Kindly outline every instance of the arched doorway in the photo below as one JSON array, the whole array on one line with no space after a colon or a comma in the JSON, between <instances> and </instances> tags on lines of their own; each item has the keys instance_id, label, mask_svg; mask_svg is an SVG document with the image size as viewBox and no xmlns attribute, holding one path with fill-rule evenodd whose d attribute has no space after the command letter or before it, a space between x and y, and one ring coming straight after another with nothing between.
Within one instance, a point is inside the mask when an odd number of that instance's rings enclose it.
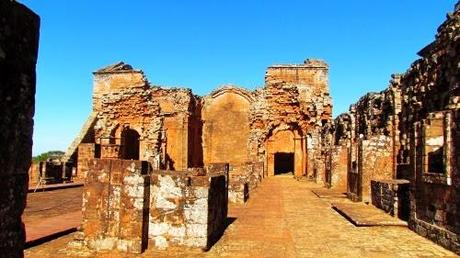
<instances>
[{"instance_id":1,"label":"arched doorway","mask_svg":"<svg viewBox=\"0 0 460 258\"><path fill-rule=\"evenodd\" d=\"M275 131L271 137L267 140L266 144L268 153L267 154L267 166L268 176L279 175L292 175L298 177L302 176L305 170L304 165L305 157L304 150L305 152L304 140L296 130L286 129L284 130Z\"/></svg>"},{"instance_id":2,"label":"arched doorway","mask_svg":"<svg viewBox=\"0 0 460 258\"><path fill-rule=\"evenodd\" d=\"M140 135L136 132L138 131L129 128L125 128L122 132L121 136L122 154L122 159L140 160L139 159L139 151L140 145L139 141Z\"/></svg>"}]
</instances>

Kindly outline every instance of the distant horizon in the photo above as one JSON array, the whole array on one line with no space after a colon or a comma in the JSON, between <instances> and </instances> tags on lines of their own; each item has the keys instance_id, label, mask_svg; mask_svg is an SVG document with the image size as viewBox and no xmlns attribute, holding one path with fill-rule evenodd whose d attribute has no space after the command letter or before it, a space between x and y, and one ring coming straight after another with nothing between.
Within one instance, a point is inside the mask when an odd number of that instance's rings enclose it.
<instances>
[{"instance_id":1,"label":"distant horizon","mask_svg":"<svg viewBox=\"0 0 460 258\"><path fill-rule=\"evenodd\" d=\"M276 1L252 1L236 0L231 2L217 3L205 0L198 3L184 3L174 0L163 3L137 1L127 4L123 1L115 0L109 4L84 0L76 2L49 2L24 0L19 1L41 16L41 30L39 51L33 152L34 156L50 150L66 150L78 133L91 111L92 73L102 67L121 61L143 71L148 81L154 86L190 88L195 95L204 96L224 85L230 84L250 90L264 86L265 71L270 65L283 64L301 64L306 59L323 59L329 66L329 87L333 105L333 117L347 111L350 105L369 92L380 92L387 87L393 73L403 73L418 59L417 52L433 41L438 27L445 19L446 13L453 11L456 1L387 1L370 5L362 0L344 2L337 0L321 2L308 2L293 0L280 3Z\"/></svg>"}]
</instances>

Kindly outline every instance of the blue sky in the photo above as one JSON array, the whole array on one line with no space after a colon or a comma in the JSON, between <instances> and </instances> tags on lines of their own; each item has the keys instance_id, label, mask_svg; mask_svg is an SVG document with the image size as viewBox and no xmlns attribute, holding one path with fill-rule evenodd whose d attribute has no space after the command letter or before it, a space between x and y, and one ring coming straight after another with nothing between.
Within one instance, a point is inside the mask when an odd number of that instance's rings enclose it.
<instances>
[{"instance_id":1,"label":"blue sky","mask_svg":"<svg viewBox=\"0 0 460 258\"><path fill-rule=\"evenodd\" d=\"M357 0L293 1L251 0L213 1L209 0L191 1L168 0L160 1L96 1L92 0L62 1L22 0L22 2L41 16L41 30L39 56L37 70L37 87L33 155L50 150L65 150L80 130L91 109L92 72L99 68L118 61L124 61L145 72L150 82L160 85L190 87L195 94L204 95L222 84L231 83L251 89L262 86L266 67L272 64L291 63L300 63L308 57L325 59L330 67L329 81L334 107L334 116L347 111L350 104L369 91L380 91L387 87L391 73L404 72L417 57L416 52L433 40L437 28L445 19L446 13L453 11L455 0L395 0L375 1Z\"/></svg>"}]
</instances>

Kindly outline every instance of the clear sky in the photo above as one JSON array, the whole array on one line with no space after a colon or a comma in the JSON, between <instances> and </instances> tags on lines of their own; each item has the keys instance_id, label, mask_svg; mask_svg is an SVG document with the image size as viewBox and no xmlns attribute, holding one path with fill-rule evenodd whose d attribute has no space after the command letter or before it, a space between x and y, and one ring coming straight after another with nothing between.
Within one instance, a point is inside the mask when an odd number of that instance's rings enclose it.
<instances>
[{"instance_id":1,"label":"clear sky","mask_svg":"<svg viewBox=\"0 0 460 258\"><path fill-rule=\"evenodd\" d=\"M37 87L33 155L50 150L65 150L80 130L91 109L92 71L121 60L145 72L152 84L171 86L182 86L190 88L198 95L205 95L221 84L232 83L250 89L263 86L265 70L270 64L300 63L308 57L324 59L330 66L330 87L334 108L334 116L347 111L350 104L369 91L380 91L387 87L391 73L404 72L417 57L416 52L433 40L437 28L445 19L446 13L453 11L455 0L390 0L380 1L358 0L295 0L278 1L270 0L194 1L164 0L122 1L118 0L106 1L85 0L63 1L22 0L22 2L41 16L41 30L39 56L37 70Z\"/></svg>"}]
</instances>

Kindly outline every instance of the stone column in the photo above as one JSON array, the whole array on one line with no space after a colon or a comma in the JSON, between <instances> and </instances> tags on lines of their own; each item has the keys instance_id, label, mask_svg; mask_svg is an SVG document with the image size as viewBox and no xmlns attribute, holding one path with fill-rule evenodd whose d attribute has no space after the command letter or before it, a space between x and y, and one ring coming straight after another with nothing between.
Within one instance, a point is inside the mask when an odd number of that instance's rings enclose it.
<instances>
[{"instance_id":1,"label":"stone column","mask_svg":"<svg viewBox=\"0 0 460 258\"><path fill-rule=\"evenodd\" d=\"M0 257L22 257L25 239L24 225L21 220L21 216L25 207L26 196L28 185L28 169L31 163L35 87L36 77L35 73L38 49L39 27L39 17L23 5L13 1L0 1L0 69L1 73L0 80L0 191Z\"/></svg>"}]
</instances>

